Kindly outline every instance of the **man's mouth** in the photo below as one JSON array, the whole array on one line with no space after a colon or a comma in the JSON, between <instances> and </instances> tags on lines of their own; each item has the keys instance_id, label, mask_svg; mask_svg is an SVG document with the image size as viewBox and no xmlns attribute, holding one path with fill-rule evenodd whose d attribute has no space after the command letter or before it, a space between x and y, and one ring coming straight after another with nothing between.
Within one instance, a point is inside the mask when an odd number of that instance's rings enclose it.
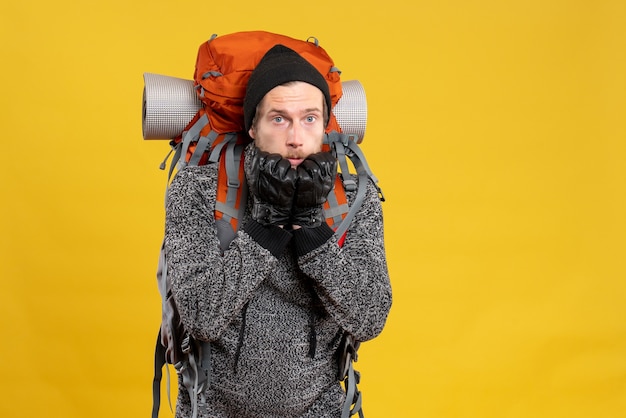
<instances>
[{"instance_id":1,"label":"man's mouth","mask_svg":"<svg viewBox=\"0 0 626 418\"><path fill-rule=\"evenodd\" d=\"M290 163L293 168L297 167L303 160L302 158L292 157L287 157L287 159Z\"/></svg>"}]
</instances>

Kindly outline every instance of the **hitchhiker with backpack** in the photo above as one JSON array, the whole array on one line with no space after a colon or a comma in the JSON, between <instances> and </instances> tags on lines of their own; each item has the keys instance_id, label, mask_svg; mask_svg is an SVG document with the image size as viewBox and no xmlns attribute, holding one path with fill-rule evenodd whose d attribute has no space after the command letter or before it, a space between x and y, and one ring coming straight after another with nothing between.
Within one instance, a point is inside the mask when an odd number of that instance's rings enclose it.
<instances>
[{"instance_id":1,"label":"hitchhiker with backpack","mask_svg":"<svg viewBox=\"0 0 626 418\"><path fill-rule=\"evenodd\" d=\"M215 105L205 105L176 142L172 142L181 163L167 190L165 235L158 276L163 302L163 319L156 352L157 373L164 362L174 364L178 373L177 417L253 418L295 417L308 418L363 416L357 373L353 368L359 343L376 337L383 330L392 300L383 239L382 194L358 147L340 128L331 112L342 92L335 65L313 64L308 50L326 56L318 45L262 32L236 34L248 40L248 51L259 38L265 45L244 80L238 128L220 132L219 123L232 117ZM202 80L223 78L224 71L201 69L200 56L196 70L197 93L202 99L211 95ZM352 161L358 173L348 173L346 154ZM158 387L155 391L158 412Z\"/></svg>"}]
</instances>

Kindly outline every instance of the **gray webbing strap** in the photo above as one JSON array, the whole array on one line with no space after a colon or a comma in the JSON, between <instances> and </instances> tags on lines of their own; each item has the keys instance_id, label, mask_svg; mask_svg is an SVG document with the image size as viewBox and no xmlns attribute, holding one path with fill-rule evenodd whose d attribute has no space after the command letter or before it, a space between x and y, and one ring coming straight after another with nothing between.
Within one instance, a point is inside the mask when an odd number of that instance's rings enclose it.
<instances>
[{"instance_id":1,"label":"gray webbing strap","mask_svg":"<svg viewBox=\"0 0 626 418\"><path fill-rule=\"evenodd\" d=\"M203 155L211 146L217 135L216 131L211 130L207 136L201 136L198 141L193 153L187 165L193 166L197 166L200 162Z\"/></svg>"},{"instance_id":2,"label":"gray webbing strap","mask_svg":"<svg viewBox=\"0 0 626 418\"><path fill-rule=\"evenodd\" d=\"M159 167L160 170L164 170L166 167L166 165L167 161L172 153L176 149L176 145L174 145L174 141L170 143L171 148L162 162Z\"/></svg>"},{"instance_id":3,"label":"gray webbing strap","mask_svg":"<svg viewBox=\"0 0 626 418\"><path fill-rule=\"evenodd\" d=\"M168 273L167 268L167 262L165 252L165 240L163 240L159 256L157 271L160 276L157 285L162 298L162 309L165 310L165 308L168 290L168 282L167 277ZM166 370L166 388L167 398L170 410L173 411L173 408L171 398L171 382L170 371L167 362L167 358L165 348L163 354L163 364ZM159 332L159 337L161 337L161 332ZM160 394L156 394L160 397ZM158 413L158 407L157 409L157 415ZM159 345L160 341L158 341Z\"/></svg>"},{"instance_id":4,"label":"gray webbing strap","mask_svg":"<svg viewBox=\"0 0 626 418\"><path fill-rule=\"evenodd\" d=\"M237 145L235 141L230 141L226 149L226 159L225 164L227 175L227 181L229 189L233 188L237 189L240 185L239 176L239 166L241 155L241 147L239 147L239 155L235 155L235 149Z\"/></svg>"},{"instance_id":5,"label":"gray webbing strap","mask_svg":"<svg viewBox=\"0 0 626 418\"><path fill-rule=\"evenodd\" d=\"M209 386L210 382L211 358L210 343L198 341L187 335L182 344L182 350L186 355L186 360L179 363L175 366L182 377L183 384L188 392L192 406L192 418L198 418L199 406L206 404L206 398L203 391Z\"/></svg>"},{"instance_id":6,"label":"gray webbing strap","mask_svg":"<svg viewBox=\"0 0 626 418\"><path fill-rule=\"evenodd\" d=\"M225 153L225 165L227 177L227 183L228 187L227 191L226 200L224 203L216 202L216 209L223 213L223 219L229 221L234 218L239 219L239 210L236 209L236 203L238 191L240 185L239 174L239 168L243 151L243 146L236 144L236 136L233 136L233 138L228 140Z\"/></svg>"},{"instance_id":7,"label":"gray webbing strap","mask_svg":"<svg viewBox=\"0 0 626 418\"><path fill-rule=\"evenodd\" d=\"M356 190L356 183L349 176L349 171L344 144L340 140L332 143L334 146L340 168L343 175L343 181L344 187L346 191L352 191Z\"/></svg>"},{"instance_id":8,"label":"gray webbing strap","mask_svg":"<svg viewBox=\"0 0 626 418\"><path fill-rule=\"evenodd\" d=\"M348 229L350 225L352 220L360 208L364 200L366 194L367 184L368 179L367 174L363 172L358 172L358 181L359 185L355 199L348 213L339 226L335 232L337 237L342 237Z\"/></svg>"},{"instance_id":9,"label":"gray webbing strap","mask_svg":"<svg viewBox=\"0 0 626 418\"><path fill-rule=\"evenodd\" d=\"M368 177L372 180L378 192L380 200L384 201L385 199L381 189L378 185L378 180L373 173L369 167L366 159L362 151L356 142L352 141L348 141L348 147L352 153L349 156L351 160L354 164L357 171L362 170L366 173ZM353 156L354 154L356 157L355 159Z\"/></svg>"},{"instance_id":10,"label":"gray webbing strap","mask_svg":"<svg viewBox=\"0 0 626 418\"><path fill-rule=\"evenodd\" d=\"M182 143L178 143L176 147L176 151L172 160L168 174L168 182L170 178L171 180L171 178L174 168L177 164L181 156L182 152Z\"/></svg>"},{"instance_id":11,"label":"gray webbing strap","mask_svg":"<svg viewBox=\"0 0 626 418\"><path fill-rule=\"evenodd\" d=\"M226 203L220 202L216 202L215 206L215 210L220 212L224 215L222 219L229 221L234 218L238 219L238 216L239 212L232 206L227 205Z\"/></svg>"},{"instance_id":12,"label":"gray webbing strap","mask_svg":"<svg viewBox=\"0 0 626 418\"><path fill-rule=\"evenodd\" d=\"M352 361L350 361L346 381L347 382L346 399L343 406L341 418L348 418L358 412L360 418L365 417L362 408L362 395L356 386L357 382L357 378Z\"/></svg>"},{"instance_id":13,"label":"gray webbing strap","mask_svg":"<svg viewBox=\"0 0 626 418\"><path fill-rule=\"evenodd\" d=\"M192 141L194 142L198 140L200 135L201 130L206 126L209 122L208 116L205 114L200 118L191 126L189 130L184 133L183 132L182 141L181 155L186 155L188 148ZM182 169L186 164L185 158L179 159L179 163L178 170Z\"/></svg>"},{"instance_id":14,"label":"gray webbing strap","mask_svg":"<svg viewBox=\"0 0 626 418\"><path fill-rule=\"evenodd\" d=\"M354 364L357 360L359 343L355 341L351 335L346 334L342 343L342 357L339 365L340 379L344 384L344 390L346 395L342 409L341 418L348 418L358 412L359 416L363 418L362 403L362 396L357 386L360 380L360 374L354 368Z\"/></svg>"},{"instance_id":15,"label":"gray webbing strap","mask_svg":"<svg viewBox=\"0 0 626 418\"><path fill-rule=\"evenodd\" d=\"M235 141L237 137L236 134L230 133L226 133L224 139L220 143L215 146L209 157L209 162L218 162L222 151L224 147L232 141Z\"/></svg>"},{"instance_id":16,"label":"gray webbing strap","mask_svg":"<svg viewBox=\"0 0 626 418\"><path fill-rule=\"evenodd\" d=\"M325 217L333 219L334 225L338 225L342 220L342 215L348 212L349 208L348 204L339 205L335 193L331 191L327 197L329 205L329 208L324 210Z\"/></svg>"},{"instance_id":17,"label":"gray webbing strap","mask_svg":"<svg viewBox=\"0 0 626 418\"><path fill-rule=\"evenodd\" d=\"M177 144L173 145L171 149L161 164L159 168L163 171L166 167L167 160L173 151L174 155L172 159L168 173L167 180L167 184L169 184L175 166L180 158L182 145L180 142Z\"/></svg>"},{"instance_id":18,"label":"gray webbing strap","mask_svg":"<svg viewBox=\"0 0 626 418\"><path fill-rule=\"evenodd\" d=\"M378 180L369 167L364 154L355 140L351 139L355 136L333 131L325 136L325 142L335 149L342 172L348 173L348 168L346 160L346 155L353 163L357 171L361 169L357 165L362 167L362 168L377 186L378 185ZM385 200L378 186L377 187L379 192L381 195L381 200ZM344 187L346 184L344 180Z\"/></svg>"},{"instance_id":19,"label":"gray webbing strap","mask_svg":"<svg viewBox=\"0 0 626 418\"><path fill-rule=\"evenodd\" d=\"M193 383L191 389L190 398L192 405L192 418L196 418L198 415L198 394L197 392L199 384L199 373L198 366L196 362L195 356L192 352L189 355L189 366L195 371L193 379Z\"/></svg>"},{"instance_id":20,"label":"gray webbing strap","mask_svg":"<svg viewBox=\"0 0 626 418\"><path fill-rule=\"evenodd\" d=\"M198 397L197 391L199 384L199 377L198 368L195 357L195 353L189 351L188 358L189 363L187 367L191 369L191 373L189 373L190 370L186 370L182 369L179 371L182 376L183 381L183 385L187 388L190 397L190 401L192 405L192 417L195 418L198 416Z\"/></svg>"},{"instance_id":21,"label":"gray webbing strap","mask_svg":"<svg viewBox=\"0 0 626 418\"><path fill-rule=\"evenodd\" d=\"M372 179L373 182L378 191L380 199L384 201L384 197L381 190L377 184L378 180L373 174L368 165L364 155L357 143L351 140L349 136L345 134L334 131L327 135L326 140L336 152L337 158L343 175L344 187L347 191L352 191L356 189L357 193L348 213L335 232L336 236L342 237L349 227L354 217L360 208L365 198L368 178ZM350 178L347 158L349 158L357 172L358 178L358 190L354 181Z\"/></svg>"}]
</instances>

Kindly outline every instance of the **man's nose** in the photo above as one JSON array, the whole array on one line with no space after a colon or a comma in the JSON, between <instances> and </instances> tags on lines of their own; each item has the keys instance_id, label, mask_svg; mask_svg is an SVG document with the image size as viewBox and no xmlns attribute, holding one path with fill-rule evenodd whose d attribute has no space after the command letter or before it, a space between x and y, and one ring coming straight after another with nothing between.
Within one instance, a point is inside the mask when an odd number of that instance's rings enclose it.
<instances>
[{"instance_id":1,"label":"man's nose","mask_svg":"<svg viewBox=\"0 0 626 418\"><path fill-rule=\"evenodd\" d=\"M287 145L293 147L298 147L302 145L302 131L296 122L295 124L292 124L289 130L287 138Z\"/></svg>"}]
</instances>

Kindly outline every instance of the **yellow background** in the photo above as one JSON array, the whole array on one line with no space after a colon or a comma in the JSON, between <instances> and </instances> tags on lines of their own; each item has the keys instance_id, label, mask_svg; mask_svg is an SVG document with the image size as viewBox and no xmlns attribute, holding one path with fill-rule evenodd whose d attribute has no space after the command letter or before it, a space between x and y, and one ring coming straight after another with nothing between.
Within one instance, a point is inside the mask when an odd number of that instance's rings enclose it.
<instances>
[{"instance_id":1,"label":"yellow background","mask_svg":"<svg viewBox=\"0 0 626 418\"><path fill-rule=\"evenodd\" d=\"M169 148L165 141L143 141L141 131L141 99L144 71L191 79L198 45L213 35L261 28L298 38L317 37L343 71L343 80L360 79L368 95L369 123L363 147L388 200L384 204L388 258L395 299L387 327L379 338L362 346L359 363L367 418L408 417L451 418L626 417L626 195L626 4L623 0L435 1L422 0L285 2L238 1L206 2L149 0L125 1L12 1L0 5L1 62L0 127L2 134L0 245L0 417L142 417L150 414L153 346L160 317L155 271L163 226L164 173L157 168ZM162 416L171 416L165 404Z\"/></svg>"}]
</instances>

